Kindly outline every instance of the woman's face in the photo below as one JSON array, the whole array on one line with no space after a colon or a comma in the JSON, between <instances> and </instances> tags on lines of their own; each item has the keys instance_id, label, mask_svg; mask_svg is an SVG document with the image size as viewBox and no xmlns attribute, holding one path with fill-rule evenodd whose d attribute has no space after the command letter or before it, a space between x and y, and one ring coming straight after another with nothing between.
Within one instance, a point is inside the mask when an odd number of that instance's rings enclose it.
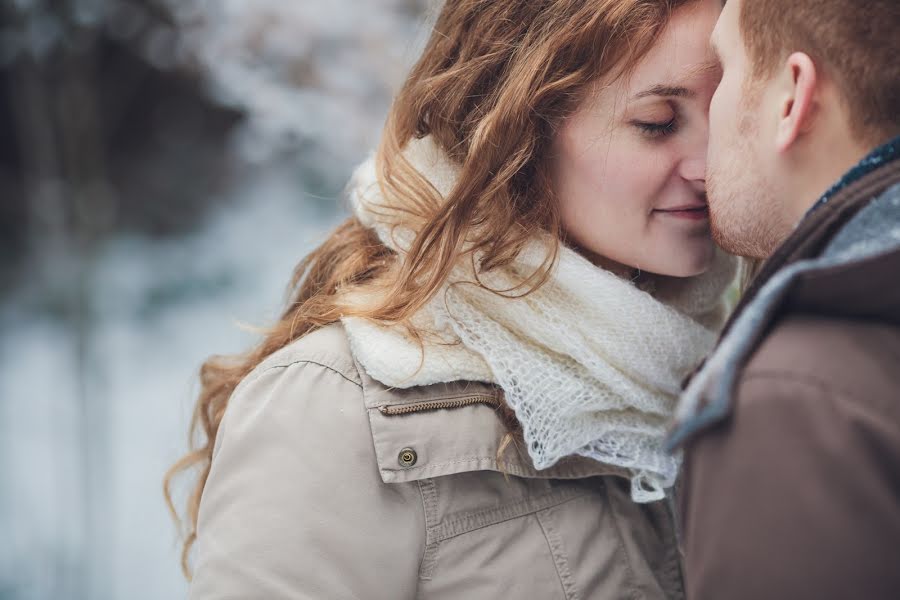
<instances>
[{"instance_id":1,"label":"woman's face","mask_svg":"<svg viewBox=\"0 0 900 600\"><path fill-rule=\"evenodd\" d=\"M662 36L629 77L599 83L578 109L558 131L553 152L553 184L559 200L563 225L570 243L597 264L623 274L633 269L670 276L687 277L707 271L714 257L714 248L710 233L705 188L709 104L720 75L708 43L721 8L721 0L700 0L676 11Z\"/></svg>"}]
</instances>

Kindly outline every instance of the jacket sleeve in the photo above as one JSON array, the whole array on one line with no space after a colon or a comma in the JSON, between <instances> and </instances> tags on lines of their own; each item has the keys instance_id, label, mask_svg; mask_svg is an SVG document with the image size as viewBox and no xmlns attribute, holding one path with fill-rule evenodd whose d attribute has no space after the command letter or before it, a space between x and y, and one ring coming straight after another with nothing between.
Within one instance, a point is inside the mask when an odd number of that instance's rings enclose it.
<instances>
[{"instance_id":1,"label":"jacket sleeve","mask_svg":"<svg viewBox=\"0 0 900 600\"><path fill-rule=\"evenodd\" d=\"M882 410L870 399L852 398L809 378L747 373L739 388L735 410L730 421L702 433L686 448L685 482L688 489L683 501L686 586L689 600L845 600L852 597L876 600L900 598L900 429L896 409Z\"/></svg>"},{"instance_id":2,"label":"jacket sleeve","mask_svg":"<svg viewBox=\"0 0 900 600\"><path fill-rule=\"evenodd\" d=\"M197 552L190 597L194 600L405 599L415 596L419 564L424 548L424 512L417 484L383 484L379 474L361 387L339 373L314 363L296 363L250 375L231 398L217 439L211 471L200 504Z\"/></svg>"}]
</instances>

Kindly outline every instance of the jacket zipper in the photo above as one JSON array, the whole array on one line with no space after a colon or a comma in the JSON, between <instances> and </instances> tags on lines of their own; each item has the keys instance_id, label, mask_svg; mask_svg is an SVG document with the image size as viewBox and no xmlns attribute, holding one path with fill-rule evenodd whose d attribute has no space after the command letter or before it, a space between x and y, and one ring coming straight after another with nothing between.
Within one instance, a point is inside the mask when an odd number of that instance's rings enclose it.
<instances>
[{"instance_id":1,"label":"jacket zipper","mask_svg":"<svg viewBox=\"0 0 900 600\"><path fill-rule=\"evenodd\" d=\"M484 404L492 406L496 408L500 406L500 402L497 397L490 395L475 395L466 397L420 402L405 405L389 406L385 406L379 407L380 412L387 416L392 416L409 414L419 412L435 410L460 408L478 404Z\"/></svg>"}]
</instances>

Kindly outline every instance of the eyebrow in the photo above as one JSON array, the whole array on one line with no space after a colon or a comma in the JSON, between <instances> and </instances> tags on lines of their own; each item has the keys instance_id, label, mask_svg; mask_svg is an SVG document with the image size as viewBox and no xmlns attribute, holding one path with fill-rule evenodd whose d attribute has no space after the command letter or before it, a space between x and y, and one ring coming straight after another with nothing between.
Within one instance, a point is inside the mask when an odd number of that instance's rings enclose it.
<instances>
[{"instance_id":1,"label":"eyebrow","mask_svg":"<svg viewBox=\"0 0 900 600\"><path fill-rule=\"evenodd\" d=\"M652 96L669 97L683 97L690 98L696 95L694 91L682 86L674 86L662 84L659 84L645 90L635 95L633 99L639 99Z\"/></svg>"},{"instance_id":2,"label":"eyebrow","mask_svg":"<svg viewBox=\"0 0 900 600\"><path fill-rule=\"evenodd\" d=\"M695 90L675 82L673 83L658 84L636 94L631 100L637 100L648 97L679 98L694 98L697 94ZM683 77L686 79L706 73L713 72L719 72L721 68L720 60L716 59L704 63L691 69L690 73ZM678 81L685 80L680 78Z\"/></svg>"}]
</instances>

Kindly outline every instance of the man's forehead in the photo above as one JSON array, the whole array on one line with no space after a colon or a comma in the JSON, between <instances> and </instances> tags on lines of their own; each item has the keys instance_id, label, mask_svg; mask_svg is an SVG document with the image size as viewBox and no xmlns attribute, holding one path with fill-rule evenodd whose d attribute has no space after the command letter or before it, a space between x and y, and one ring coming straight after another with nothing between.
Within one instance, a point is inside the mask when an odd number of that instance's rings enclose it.
<instances>
[{"instance_id":1,"label":"man's forehead","mask_svg":"<svg viewBox=\"0 0 900 600\"><path fill-rule=\"evenodd\" d=\"M739 4L740 0L731 0L723 3L723 10L715 26L711 36L711 44L715 47L721 47L722 43L727 41L726 37L731 37L737 35L737 31L732 31L732 24L737 24L737 18L733 15L734 11L739 10Z\"/></svg>"},{"instance_id":2,"label":"man's forehead","mask_svg":"<svg viewBox=\"0 0 900 600\"><path fill-rule=\"evenodd\" d=\"M722 3L723 7L722 14L726 15L730 18L732 14L736 14L740 11L741 7L741 0L727 0Z\"/></svg>"}]
</instances>

